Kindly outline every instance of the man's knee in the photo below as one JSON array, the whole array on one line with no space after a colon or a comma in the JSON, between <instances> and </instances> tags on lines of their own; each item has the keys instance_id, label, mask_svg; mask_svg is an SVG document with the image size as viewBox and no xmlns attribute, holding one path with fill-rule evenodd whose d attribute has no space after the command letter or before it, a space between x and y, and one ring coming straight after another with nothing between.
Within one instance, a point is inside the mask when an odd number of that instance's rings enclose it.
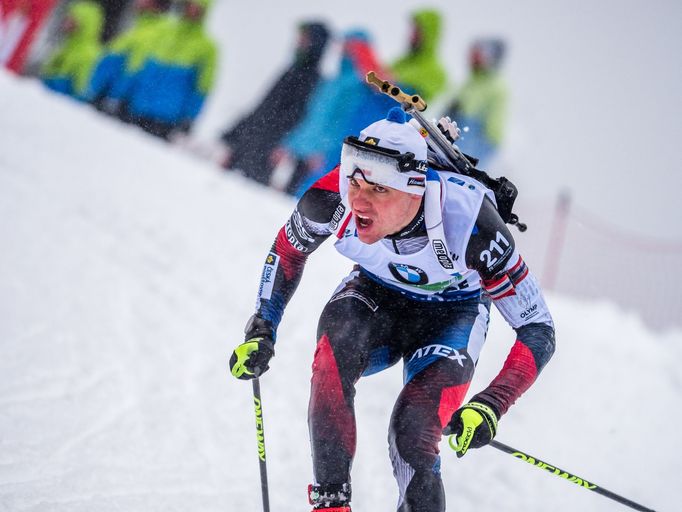
<instances>
[{"instance_id":1,"label":"man's knee","mask_svg":"<svg viewBox=\"0 0 682 512\"><path fill-rule=\"evenodd\" d=\"M419 425L415 424L406 424L394 415L389 432L389 447L394 467L406 464L415 470L431 470L437 462L439 451L438 447L441 437L440 423L434 422L423 423Z\"/></svg>"},{"instance_id":2,"label":"man's knee","mask_svg":"<svg viewBox=\"0 0 682 512\"><path fill-rule=\"evenodd\" d=\"M394 437L391 441L390 452L394 475L398 484L400 494L399 499L398 512L440 512L444 510L445 504L444 492L440 472L440 457L436 454L431 456L406 448L402 443L408 438L404 438L399 442ZM397 448L400 443L402 449ZM410 461L406 460L405 455Z\"/></svg>"}]
</instances>

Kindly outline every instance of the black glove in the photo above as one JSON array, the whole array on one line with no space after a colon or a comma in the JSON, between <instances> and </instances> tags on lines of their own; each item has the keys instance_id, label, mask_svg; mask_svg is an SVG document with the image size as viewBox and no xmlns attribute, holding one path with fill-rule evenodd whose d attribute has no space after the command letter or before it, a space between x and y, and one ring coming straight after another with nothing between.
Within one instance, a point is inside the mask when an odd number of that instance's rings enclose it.
<instances>
[{"instance_id":1,"label":"black glove","mask_svg":"<svg viewBox=\"0 0 682 512\"><path fill-rule=\"evenodd\" d=\"M269 322L254 315L249 321L245 330L246 337L246 341L240 345L234 350L229 363L230 369L233 376L240 379L247 380L257 378L269 369L269 361L274 355L274 330Z\"/></svg>"},{"instance_id":2,"label":"black glove","mask_svg":"<svg viewBox=\"0 0 682 512\"><path fill-rule=\"evenodd\" d=\"M469 448L479 448L490 443L495 436L497 430L498 416L496 412L489 406L480 402L473 401L464 405L454 413L450 421L443 430L443 434L450 436L449 443L459 458L463 457Z\"/></svg>"}]
</instances>

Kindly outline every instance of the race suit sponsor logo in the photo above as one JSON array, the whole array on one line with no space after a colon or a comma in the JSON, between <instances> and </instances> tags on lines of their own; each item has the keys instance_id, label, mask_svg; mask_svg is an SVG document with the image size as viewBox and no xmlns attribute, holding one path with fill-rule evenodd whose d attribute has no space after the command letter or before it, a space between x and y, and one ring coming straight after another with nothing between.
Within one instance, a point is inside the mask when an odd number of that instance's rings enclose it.
<instances>
[{"instance_id":1,"label":"race suit sponsor logo","mask_svg":"<svg viewBox=\"0 0 682 512\"><path fill-rule=\"evenodd\" d=\"M293 213L292 218L293 222L294 234L300 239L302 239L310 243L314 243L315 241L311 234L305 229L303 218L297 207Z\"/></svg>"},{"instance_id":2,"label":"race suit sponsor logo","mask_svg":"<svg viewBox=\"0 0 682 512\"><path fill-rule=\"evenodd\" d=\"M388 265L389 270L395 279L404 284L417 285L423 285L429 282L427 274L421 269L410 265L390 262Z\"/></svg>"},{"instance_id":3,"label":"race suit sponsor logo","mask_svg":"<svg viewBox=\"0 0 682 512\"><path fill-rule=\"evenodd\" d=\"M540 294L539 289L534 284L534 279L526 279L518 284L516 287L517 296L516 297L519 308L519 317L525 322L527 322L541 313L538 303L538 298Z\"/></svg>"},{"instance_id":4,"label":"race suit sponsor logo","mask_svg":"<svg viewBox=\"0 0 682 512\"><path fill-rule=\"evenodd\" d=\"M287 222L285 226L285 231L287 238L289 242L294 248L300 252L305 253L309 252L309 250L300 239L298 235L294 231L292 220L295 216L295 213Z\"/></svg>"},{"instance_id":5,"label":"race suit sponsor logo","mask_svg":"<svg viewBox=\"0 0 682 512\"><path fill-rule=\"evenodd\" d=\"M334 232L338 229L339 223L343 217L346 208L343 203L339 203L333 215L329 225L330 231Z\"/></svg>"},{"instance_id":6,"label":"race suit sponsor logo","mask_svg":"<svg viewBox=\"0 0 682 512\"><path fill-rule=\"evenodd\" d=\"M468 358L455 349L446 345L437 344L433 344L417 349L411 358L410 361L428 356L444 357L448 359L457 361L459 365L463 367L464 365L462 361L464 361Z\"/></svg>"},{"instance_id":7,"label":"race suit sponsor logo","mask_svg":"<svg viewBox=\"0 0 682 512\"><path fill-rule=\"evenodd\" d=\"M449 256L445 243L439 239L433 239L432 244L433 250L441 266L446 269L451 270L454 268L452 261Z\"/></svg>"},{"instance_id":8,"label":"race suit sponsor logo","mask_svg":"<svg viewBox=\"0 0 682 512\"><path fill-rule=\"evenodd\" d=\"M537 282L533 275L529 273L526 278L519 282L515 287L515 293L510 296L505 296L494 300L497 308L508 322L515 328L533 322L551 323L551 317L543 298Z\"/></svg>"},{"instance_id":9,"label":"race suit sponsor logo","mask_svg":"<svg viewBox=\"0 0 682 512\"><path fill-rule=\"evenodd\" d=\"M534 305L522 312L520 314L521 319L528 319L532 318L538 314L539 313L537 304L534 304Z\"/></svg>"},{"instance_id":10,"label":"race suit sponsor logo","mask_svg":"<svg viewBox=\"0 0 682 512\"><path fill-rule=\"evenodd\" d=\"M256 308L260 307L260 299L269 300L271 297L275 277L279 262L279 256L274 253L269 253L267 257L264 265L258 292L256 304Z\"/></svg>"},{"instance_id":11,"label":"race suit sponsor logo","mask_svg":"<svg viewBox=\"0 0 682 512\"><path fill-rule=\"evenodd\" d=\"M447 179L449 180L447 181L452 182L460 186L462 186L466 185L466 182L462 180L455 177L451 177Z\"/></svg>"}]
</instances>

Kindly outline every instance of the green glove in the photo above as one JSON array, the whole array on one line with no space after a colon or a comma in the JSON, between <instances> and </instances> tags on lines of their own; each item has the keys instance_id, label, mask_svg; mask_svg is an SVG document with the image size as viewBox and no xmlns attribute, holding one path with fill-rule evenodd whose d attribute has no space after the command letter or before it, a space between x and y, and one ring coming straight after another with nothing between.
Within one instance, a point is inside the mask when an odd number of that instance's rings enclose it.
<instances>
[{"instance_id":1,"label":"green glove","mask_svg":"<svg viewBox=\"0 0 682 512\"><path fill-rule=\"evenodd\" d=\"M230 369L233 376L240 379L247 380L257 378L269 369L269 361L274 354L274 349L271 341L262 337L257 337L246 341L237 347L234 351L230 359Z\"/></svg>"},{"instance_id":2,"label":"green glove","mask_svg":"<svg viewBox=\"0 0 682 512\"><path fill-rule=\"evenodd\" d=\"M454 413L450 421L443 430L443 434L450 436L448 441L451 447L456 453L458 458L464 457L469 448L478 448L487 445L495 436L497 429L498 417L495 411L488 405L478 402L469 402Z\"/></svg>"},{"instance_id":3,"label":"green glove","mask_svg":"<svg viewBox=\"0 0 682 512\"><path fill-rule=\"evenodd\" d=\"M245 333L246 341L240 345L234 350L229 363L230 369L233 376L239 379L246 380L257 378L269 369L269 361L274 355L274 330L270 322L254 315L249 320L245 329Z\"/></svg>"}]
</instances>

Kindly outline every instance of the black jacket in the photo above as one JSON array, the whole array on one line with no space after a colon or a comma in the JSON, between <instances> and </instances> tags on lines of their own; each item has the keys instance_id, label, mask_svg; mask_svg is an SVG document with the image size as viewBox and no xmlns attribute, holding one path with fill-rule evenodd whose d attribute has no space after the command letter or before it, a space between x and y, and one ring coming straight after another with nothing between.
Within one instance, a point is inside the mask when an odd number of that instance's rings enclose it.
<instances>
[{"instance_id":1,"label":"black jacket","mask_svg":"<svg viewBox=\"0 0 682 512\"><path fill-rule=\"evenodd\" d=\"M221 139L234 150L230 167L241 170L245 175L263 183L268 183L272 169L269 160L270 154L284 136L296 126L304 114L306 105L320 77L319 66L329 35L327 28L322 23L306 23L300 26L303 43L297 47L294 62L279 78L254 111L242 119L232 128L224 133Z\"/></svg>"}]
</instances>

